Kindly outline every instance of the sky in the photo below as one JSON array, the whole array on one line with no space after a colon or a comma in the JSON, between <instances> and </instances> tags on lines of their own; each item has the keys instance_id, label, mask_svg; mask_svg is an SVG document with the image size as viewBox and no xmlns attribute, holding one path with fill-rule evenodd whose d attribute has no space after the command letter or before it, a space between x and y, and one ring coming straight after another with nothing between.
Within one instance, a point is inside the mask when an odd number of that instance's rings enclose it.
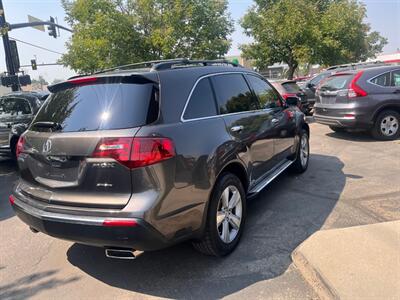
<instances>
[{"instance_id":1,"label":"sky","mask_svg":"<svg viewBox=\"0 0 400 300\"><path fill-rule=\"evenodd\" d=\"M44 32L31 28L24 28L9 32L9 36L22 41L45 47L55 52L46 51L18 42L17 43L21 65L30 65L30 60L36 57L37 64L44 63L53 63L57 61L66 50L65 44L68 40L71 34L65 31L61 31L61 36L55 39ZM384 37L388 38L388 42L383 51L385 53L392 53L400 48L400 0L363 0L362 2L366 5L367 11L367 17L366 22L371 24L371 29L380 32ZM68 27L64 19L65 15L60 0L3 0L6 19L10 24L27 22L27 14L31 15L43 20L48 20L50 16L57 17L59 24ZM254 2L251 0L229 0L229 11L235 22L235 30L231 37L232 41L232 46L227 55L238 55L240 52L238 48L240 44L248 43L251 39L243 34L243 31L238 23L240 19L251 6ZM32 78L36 78L40 75L51 83L55 79L65 79L75 74L72 70L61 66L39 66L38 70L34 71L29 67L24 69ZM4 51L1 42L0 47L0 72L5 71L5 62Z\"/></svg>"}]
</instances>

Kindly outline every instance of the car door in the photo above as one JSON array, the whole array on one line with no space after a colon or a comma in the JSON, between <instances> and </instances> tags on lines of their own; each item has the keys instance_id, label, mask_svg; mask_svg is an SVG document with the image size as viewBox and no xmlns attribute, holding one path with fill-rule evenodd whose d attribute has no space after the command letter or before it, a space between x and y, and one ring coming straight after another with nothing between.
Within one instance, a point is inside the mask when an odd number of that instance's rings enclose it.
<instances>
[{"instance_id":1,"label":"car door","mask_svg":"<svg viewBox=\"0 0 400 300\"><path fill-rule=\"evenodd\" d=\"M255 93L262 109L269 114L271 119L270 126L268 133L270 137L270 142L273 142L274 153L273 155L274 159L268 164L269 169L272 165L276 165L288 156L294 143L295 131L296 127L294 115L294 110L297 108L287 107L283 105L283 100L277 91L263 78L259 76L248 74L247 78Z\"/></svg>"},{"instance_id":2,"label":"car door","mask_svg":"<svg viewBox=\"0 0 400 300\"><path fill-rule=\"evenodd\" d=\"M212 77L212 81L216 95L218 105L219 113L225 122L227 130L232 137L236 142L234 152L239 153L239 157L249 166L250 174L250 184L256 184L264 175L273 157L273 141L270 133L272 117L269 111L265 110L260 110L256 99L242 73L229 73L227 74L217 75Z\"/></svg>"},{"instance_id":3,"label":"car door","mask_svg":"<svg viewBox=\"0 0 400 300\"><path fill-rule=\"evenodd\" d=\"M28 101L25 99L17 97L4 97L0 99L0 147L8 147L8 141L10 129L13 124L29 122L32 118L32 109Z\"/></svg>"}]
</instances>

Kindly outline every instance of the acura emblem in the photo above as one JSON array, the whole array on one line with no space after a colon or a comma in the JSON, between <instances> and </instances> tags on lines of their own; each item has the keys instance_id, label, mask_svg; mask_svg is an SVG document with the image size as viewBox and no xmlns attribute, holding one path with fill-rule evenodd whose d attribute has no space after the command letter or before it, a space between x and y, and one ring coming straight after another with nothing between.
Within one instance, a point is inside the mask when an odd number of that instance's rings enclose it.
<instances>
[{"instance_id":1,"label":"acura emblem","mask_svg":"<svg viewBox=\"0 0 400 300\"><path fill-rule=\"evenodd\" d=\"M43 149L42 147L43 153L47 153L50 152L52 145L52 143L50 139L47 139L45 143L43 145Z\"/></svg>"}]
</instances>

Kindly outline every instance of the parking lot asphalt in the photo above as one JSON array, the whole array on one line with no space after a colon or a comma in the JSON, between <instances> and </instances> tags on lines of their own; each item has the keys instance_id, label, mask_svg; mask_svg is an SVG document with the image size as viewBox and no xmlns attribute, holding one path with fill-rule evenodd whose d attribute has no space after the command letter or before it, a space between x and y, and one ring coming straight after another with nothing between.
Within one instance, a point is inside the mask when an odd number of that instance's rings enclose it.
<instances>
[{"instance_id":1,"label":"parking lot asphalt","mask_svg":"<svg viewBox=\"0 0 400 300\"><path fill-rule=\"evenodd\" d=\"M321 230L376 223L400 219L400 140L388 142L379 142L362 133L334 133L326 126L311 123L311 157L308 171L300 176L295 176L288 173L283 174L249 203L247 224L240 244L236 251L226 258L216 258L204 256L193 250L189 243L156 252L146 252L134 261L119 261L106 258L102 249L85 246L52 238L40 233L34 235L13 213L7 200L13 183L17 178L16 164L8 160L0 160L0 299L23 299L28 297L40 299L114 299L154 297L210 299L226 297L230 298L275 299L312 299L317 297L292 264L290 256L294 249L314 232Z\"/></svg>"}]
</instances>

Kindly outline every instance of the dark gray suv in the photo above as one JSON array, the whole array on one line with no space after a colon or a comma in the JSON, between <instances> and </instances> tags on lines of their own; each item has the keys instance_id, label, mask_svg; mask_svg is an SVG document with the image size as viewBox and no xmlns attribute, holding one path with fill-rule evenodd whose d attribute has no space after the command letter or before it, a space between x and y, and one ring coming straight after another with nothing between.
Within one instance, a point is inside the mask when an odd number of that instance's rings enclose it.
<instances>
[{"instance_id":1,"label":"dark gray suv","mask_svg":"<svg viewBox=\"0 0 400 300\"><path fill-rule=\"evenodd\" d=\"M400 135L400 66L385 66L352 71L346 71L334 74L323 81L318 88L316 94L316 100L314 117L317 122L328 125L335 131L342 131L348 129L358 129L369 130L375 138L382 140L390 140L397 139Z\"/></svg>"},{"instance_id":2,"label":"dark gray suv","mask_svg":"<svg viewBox=\"0 0 400 300\"><path fill-rule=\"evenodd\" d=\"M286 103L271 85L257 73L223 61L201 61L176 60L146 63L126 69L118 69L83 77L77 77L49 87L52 93L18 143L17 153L21 176L10 197L10 201L19 218L29 225L34 232L40 231L55 237L106 248L107 257L134 258L134 249L144 251L159 249L184 240L192 240L195 248L209 255L223 256L232 251L239 242L246 218L246 200L256 195L277 176L289 167L296 172L304 172L308 166L309 150L309 128L302 113L286 99Z\"/></svg>"}]
</instances>

